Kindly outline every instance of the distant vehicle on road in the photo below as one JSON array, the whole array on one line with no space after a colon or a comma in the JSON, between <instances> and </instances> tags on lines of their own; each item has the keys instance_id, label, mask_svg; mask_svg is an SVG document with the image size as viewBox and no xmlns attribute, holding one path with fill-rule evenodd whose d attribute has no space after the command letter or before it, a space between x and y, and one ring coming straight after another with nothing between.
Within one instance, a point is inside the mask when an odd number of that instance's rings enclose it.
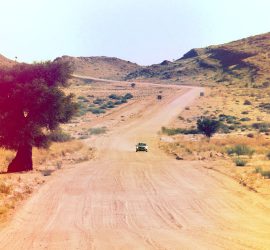
<instances>
[{"instance_id":1,"label":"distant vehicle on road","mask_svg":"<svg viewBox=\"0 0 270 250\"><path fill-rule=\"evenodd\" d=\"M136 152L139 151L143 151L148 152L148 145L145 143L141 143L141 142L137 144L136 147Z\"/></svg>"}]
</instances>

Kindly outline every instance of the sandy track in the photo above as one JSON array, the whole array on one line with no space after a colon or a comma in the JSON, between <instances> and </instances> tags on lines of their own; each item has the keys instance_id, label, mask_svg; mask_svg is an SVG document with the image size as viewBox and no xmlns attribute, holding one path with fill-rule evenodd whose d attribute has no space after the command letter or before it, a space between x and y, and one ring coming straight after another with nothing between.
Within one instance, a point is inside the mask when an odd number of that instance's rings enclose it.
<instances>
[{"instance_id":1,"label":"sandy track","mask_svg":"<svg viewBox=\"0 0 270 250\"><path fill-rule=\"evenodd\" d=\"M76 78L82 79L86 79L95 81L104 82L116 82L114 83L120 82L120 83L124 81L115 80L111 80L107 79L99 78L88 76L76 75L78 74L73 74L72 76Z\"/></svg>"},{"instance_id":2,"label":"sandy track","mask_svg":"<svg viewBox=\"0 0 270 250\"><path fill-rule=\"evenodd\" d=\"M94 161L80 164L75 167L61 171L54 176L21 208L13 219L0 233L0 249L131 249L270 249L270 212L269 203L262 197L247 190L227 177L202 167L202 162L177 161L169 157L157 148L157 132L161 126L167 123L198 96L200 89L196 88L189 88L179 96L174 96L160 107L154 105L146 109L140 117L116 128L108 135L97 138L93 143L99 148L99 158ZM134 144L140 140L147 142L150 146L150 152L134 152Z\"/></svg>"}]
</instances>

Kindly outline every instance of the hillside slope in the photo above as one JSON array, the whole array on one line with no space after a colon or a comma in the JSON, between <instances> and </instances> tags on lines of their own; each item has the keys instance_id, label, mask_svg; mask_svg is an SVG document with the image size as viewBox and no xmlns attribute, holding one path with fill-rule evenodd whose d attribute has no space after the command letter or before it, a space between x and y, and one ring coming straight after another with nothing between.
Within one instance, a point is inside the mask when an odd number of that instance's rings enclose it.
<instances>
[{"instance_id":1,"label":"hillside slope","mask_svg":"<svg viewBox=\"0 0 270 250\"><path fill-rule=\"evenodd\" d=\"M74 66L75 74L82 75L87 75L98 78L111 79L116 80L120 80L124 78L127 74L140 68L140 66L134 63L113 57L107 57L103 56L97 57L77 57L64 56L56 59L57 60L63 60L71 62Z\"/></svg>"},{"instance_id":2,"label":"hillside slope","mask_svg":"<svg viewBox=\"0 0 270 250\"><path fill-rule=\"evenodd\" d=\"M7 58L0 54L0 67L2 67L11 66L15 64L16 62Z\"/></svg>"},{"instance_id":3,"label":"hillside slope","mask_svg":"<svg viewBox=\"0 0 270 250\"><path fill-rule=\"evenodd\" d=\"M270 33L250 37L236 41L221 45L211 46L205 48L193 49L188 52L181 58L173 62L168 61L164 61L160 64L153 65L139 69L127 75L125 79L143 79L147 78L163 80L177 81L187 83L187 80L190 84L199 82L203 85L216 82L226 82L231 84L252 85L260 85L270 81Z\"/></svg>"}]
</instances>

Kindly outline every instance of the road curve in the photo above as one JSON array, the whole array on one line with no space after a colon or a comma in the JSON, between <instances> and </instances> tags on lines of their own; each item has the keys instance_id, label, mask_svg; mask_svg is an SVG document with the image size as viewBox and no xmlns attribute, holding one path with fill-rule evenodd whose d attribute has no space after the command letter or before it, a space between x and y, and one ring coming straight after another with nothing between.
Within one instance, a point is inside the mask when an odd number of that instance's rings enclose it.
<instances>
[{"instance_id":1,"label":"road curve","mask_svg":"<svg viewBox=\"0 0 270 250\"><path fill-rule=\"evenodd\" d=\"M198 97L200 89L196 88L188 88L185 92L165 103L162 108L150 107L138 118L115 129L107 135L99 137L94 142L99 151L99 156L96 160L83 163L71 168L62 170L57 173L33 195L19 211L10 223L0 231L0 249L16 250L21 249L29 250L34 249L116 249L216 249L270 249L270 212L269 203L258 195L246 189L227 177L202 167L200 162L177 161L164 154L157 146L157 131L179 113L179 111ZM134 144L141 140L147 142L150 146L150 152L134 152Z\"/></svg>"}]
</instances>

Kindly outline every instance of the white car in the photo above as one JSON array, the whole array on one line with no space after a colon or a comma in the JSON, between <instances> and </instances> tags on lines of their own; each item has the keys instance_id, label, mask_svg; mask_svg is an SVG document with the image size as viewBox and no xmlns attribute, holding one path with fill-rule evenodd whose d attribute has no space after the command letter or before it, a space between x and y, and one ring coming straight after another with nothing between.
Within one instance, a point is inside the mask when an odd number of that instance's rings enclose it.
<instances>
[{"instance_id":1,"label":"white car","mask_svg":"<svg viewBox=\"0 0 270 250\"><path fill-rule=\"evenodd\" d=\"M141 143L141 142L137 144L136 147L136 152L139 151L143 151L147 152L148 150L148 145L145 143Z\"/></svg>"}]
</instances>

